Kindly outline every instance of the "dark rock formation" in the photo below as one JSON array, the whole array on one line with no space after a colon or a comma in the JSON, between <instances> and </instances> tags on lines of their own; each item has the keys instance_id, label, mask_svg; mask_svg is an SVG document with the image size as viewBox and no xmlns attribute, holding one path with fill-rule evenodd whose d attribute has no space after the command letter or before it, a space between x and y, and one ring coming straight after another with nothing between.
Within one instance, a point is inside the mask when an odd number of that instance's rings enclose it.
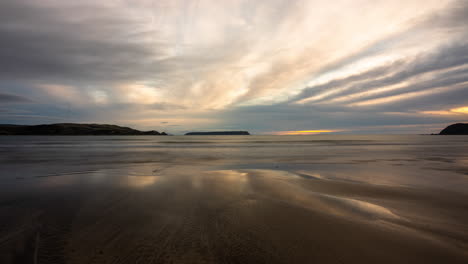
<instances>
[{"instance_id":1,"label":"dark rock formation","mask_svg":"<svg viewBox=\"0 0 468 264\"><path fill-rule=\"evenodd\" d=\"M191 132L184 134L187 135L250 135L249 132L245 131L216 131L214 132Z\"/></svg>"},{"instance_id":2,"label":"dark rock formation","mask_svg":"<svg viewBox=\"0 0 468 264\"><path fill-rule=\"evenodd\" d=\"M0 135L168 135L165 133L152 130L153 131L140 131L127 127L123 127L115 125L101 124L87 124L65 123L60 123L58 124L36 125L27 126L29 125L0 125Z\"/></svg>"},{"instance_id":3,"label":"dark rock formation","mask_svg":"<svg viewBox=\"0 0 468 264\"><path fill-rule=\"evenodd\" d=\"M456 123L458 124L454 124L450 125L444 129L438 134L443 135L468 135L468 123Z\"/></svg>"}]
</instances>

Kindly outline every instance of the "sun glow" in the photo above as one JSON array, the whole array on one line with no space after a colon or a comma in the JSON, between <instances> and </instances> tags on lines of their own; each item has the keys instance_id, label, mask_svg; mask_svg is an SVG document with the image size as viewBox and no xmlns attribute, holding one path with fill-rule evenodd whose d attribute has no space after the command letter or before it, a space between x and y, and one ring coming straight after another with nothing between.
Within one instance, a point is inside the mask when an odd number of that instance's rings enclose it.
<instances>
[{"instance_id":1,"label":"sun glow","mask_svg":"<svg viewBox=\"0 0 468 264\"><path fill-rule=\"evenodd\" d=\"M338 132L341 130L301 130L299 131L283 131L275 132L276 135L312 135L316 134L329 133Z\"/></svg>"},{"instance_id":2,"label":"sun glow","mask_svg":"<svg viewBox=\"0 0 468 264\"><path fill-rule=\"evenodd\" d=\"M421 113L431 115L453 115L464 114L468 114L468 106L466 106L464 107L454 108L447 111L448 110L434 111L423 111L419 113Z\"/></svg>"},{"instance_id":3,"label":"sun glow","mask_svg":"<svg viewBox=\"0 0 468 264\"><path fill-rule=\"evenodd\" d=\"M464 106L466 107L455 108L450 110L450 112L458 113L467 114L468 114L468 106Z\"/></svg>"}]
</instances>

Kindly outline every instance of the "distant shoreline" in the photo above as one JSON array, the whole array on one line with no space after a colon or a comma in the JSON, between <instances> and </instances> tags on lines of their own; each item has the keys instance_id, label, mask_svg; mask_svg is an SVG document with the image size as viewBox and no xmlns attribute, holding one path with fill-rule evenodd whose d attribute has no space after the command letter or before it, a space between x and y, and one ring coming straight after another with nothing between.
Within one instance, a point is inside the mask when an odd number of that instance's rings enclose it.
<instances>
[{"instance_id":1,"label":"distant shoreline","mask_svg":"<svg viewBox=\"0 0 468 264\"><path fill-rule=\"evenodd\" d=\"M108 124L64 123L57 123L53 124L29 125L0 124L0 136L19 136L23 135L32 136L146 136L150 135L155 136L163 136L170 135L165 132L159 132L154 130L146 131L142 131L128 127ZM438 133L424 134L418 134L421 135L468 135L468 123L457 123L448 126ZM183 134L189 136L194 136L241 135L252 135L247 131L203 131L199 132L190 132Z\"/></svg>"},{"instance_id":2,"label":"distant shoreline","mask_svg":"<svg viewBox=\"0 0 468 264\"><path fill-rule=\"evenodd\" d=\"M89 124L67 123L59 123L55 124L31 125L22 125L0 124L0 135L7 135L18 136L22 135L37 136L115 136L132 136L143 135L166 136L166 132L159 132L154 130L148 131L142 131L127 127L123 127L115 125L103 124Z\"/></svg>"}]
</instances>

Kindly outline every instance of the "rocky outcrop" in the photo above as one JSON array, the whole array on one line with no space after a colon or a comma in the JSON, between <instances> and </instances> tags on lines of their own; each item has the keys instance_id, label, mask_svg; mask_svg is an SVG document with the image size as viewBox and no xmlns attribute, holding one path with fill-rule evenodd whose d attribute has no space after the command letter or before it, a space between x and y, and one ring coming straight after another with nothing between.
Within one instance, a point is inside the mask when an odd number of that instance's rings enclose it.
<instances>
[{"instance_id":1,"label":"rocky outcrop","mask_svg":"<svg viewBox=\"0 0 468 264\"><path fill-rule=\"evenodd\" d=\"M0 125L0 135L168 135L164 132L153 131L141 131L127 127L123 127L115 125L101 124L88 124L66 123L61 123L57 124L33 125Z\"/></svg>"},{"instance_id":2,"label":"rocky outcrop","mask_svg":"<svg viewBox=\"0 0 468 264\"><path fill-rule=\"evenodd\" d=\"M458 124L454 124L450 125L444 129L438 134L443 135L468 135L468 123L456 123Z\"/></svg>"}]
</instances>

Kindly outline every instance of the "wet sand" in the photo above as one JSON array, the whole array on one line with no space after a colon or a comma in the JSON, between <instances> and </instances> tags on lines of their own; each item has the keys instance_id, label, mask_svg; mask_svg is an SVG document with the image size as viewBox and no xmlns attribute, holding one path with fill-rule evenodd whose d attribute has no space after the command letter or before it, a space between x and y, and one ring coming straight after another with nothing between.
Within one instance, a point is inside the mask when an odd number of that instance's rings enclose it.
<instances>
[{"instance_id":1,"label":"wet sand","mask_svg":"<svg viewBox=\"0 0 468 264\"><path fill-rule=\"evenodd\" d=\"M183 149L159 149L135 147L121 149L64 147L38 148L3 145L1 152L2 171L0 201L0 263L468 263L468 199L465 145L458 143L448 162L440 155L426 155L427 146L414 148L374 147L367 145L342 144L331 149L329 144L322 148L316 145L294 150L260 143L258 148L230 146L220 150L193 146ZM56 148L63 149L58 155Z\"/></svg>"}]
</instances>

